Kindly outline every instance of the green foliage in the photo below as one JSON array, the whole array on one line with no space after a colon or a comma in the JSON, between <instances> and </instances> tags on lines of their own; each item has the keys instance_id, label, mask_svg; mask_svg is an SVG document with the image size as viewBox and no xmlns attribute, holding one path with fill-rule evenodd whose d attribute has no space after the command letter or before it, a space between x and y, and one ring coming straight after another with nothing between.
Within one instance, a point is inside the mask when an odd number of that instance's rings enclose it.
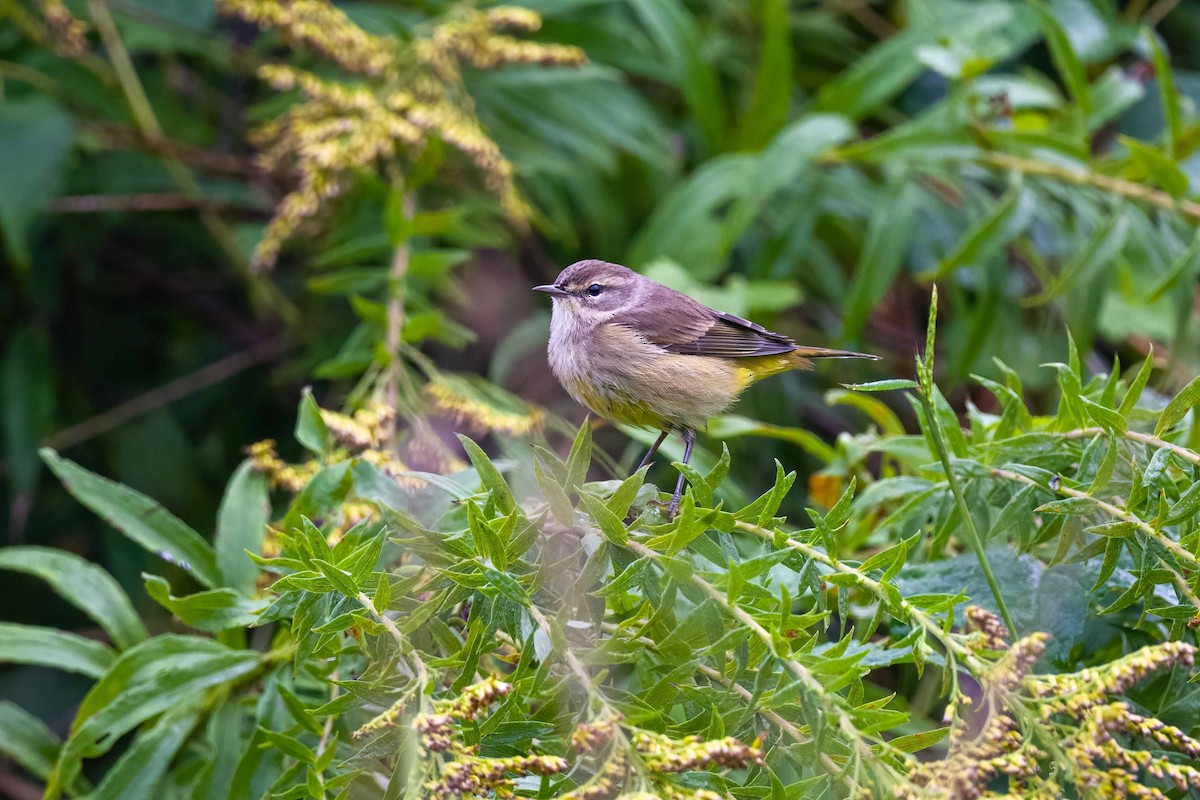
<instances>
[{"instance_id":1,"label":"green foliage","mask_svg":"<svg viewBox=\"0 0 1200 800\"><path fill-rule=\"evenodd\" d=\"M892 3L539 2L542 30L516 11L517 37L489 29L439 64L437 117L403 148L336 98L290 142L294 162L271 147L271 120L321 108L279 76L307 74L328 90L425 91L408 71L463 21L489 19L447 2L300 4L261 0L181 3L16 1L0 10L0 233L10 266L0 298L0 396L9 542L0 563L14 584L0 636L0 748L55 797L424 797L459 777L484 790L551 798L574 790L707 798L935 795L949 777L978 775L976 791L1088 797L1087 780L1135 781L1171 797L1192 784L1197 698L1187 665L1200 613L1200 489L1195 286L1200 267L1195 186L1198 10L1185 3L910 0ZM542 369L546 314L525 314L525 289L580 257L607 257L806 342L860 347L889 356L880 370L825 394L782 376L709 428L729 448L697 450L677 519L662 517L657 481L673 481L680 445L668 441L657 464L630 476L612 433L566 423L531 376ZM287 197L312 199L272 274L249 268ZM228 17L254 7L281 15L254 33ZM1145 741L1134 712L1182 729ZM305 165L336 166L336 185L305 183ZM296 7L329 11L323 26L292 25ZM1008 724L1029 744L1021 753L996 751ZM82 685L91 686L66 730L38 722L70 714ZM356 134L305 150L315 129Z\"/></svg>"},{"instance_id":2,"label":"green foliage","mask_svg":"<svg viewBox=\"0 0 1200 800\"><path fill-rule=\"evenodd\" d=\"M285 522L238 563L229 555L212 588L175 596L164 577L146 575L146 591L184 625L218 637L165 634L125 641L120 651L55 630L6 625L0 656L79 671L95 680L65 741L6 725L0 746L48 781L48 797L78 795L82 766L139 730L95 790L103 797L197 796L358 797L509 791L529 797L644 790L672 796L906 795L940 788L938 759L918 768L912 753L933 749L951 771L965 729L980 722L1011 727L1034 746L1027 766L1010 771L1012 792L1086 784L1089 709L1131 717L1103 697L1126 694L1148 672L1191 663L1197 602L1200 454L1173 441L1191 430L1178 408L1195 402L1186 389L1160 413L1135 403L1147 371L1082 381L1076 355L1055 367L1063 395L1056 415L1032 415L999 384L982 379L1006 409L1002 415L971 410L969 431L959 428L932 380L934 315L930 315L928 351L917 360L917 384L891 381L861 389L915 391L921 434L870 432L826 466L845 488L826 511L809 510L810 527L797 527L778 513L796 477L777 464L775 483L749 504L725 508L728 450L708 473L686 467L689 488L675 520L663 519L660 492L644 492L645 469L623 481L590 482L591 427L582 425L565 459L539 446L531 483L463 437L473 467L451 479L420 473L381 474L322 434L324 468L271 515ZM160 506L46 452L69 490L144 548L195 535L163 524L150 536L116 511L136 502L146 520L166 518ZM265 522L261 488L246 488L288 468L253 458L238 469L220 518L221 535L258 545ZM52 582L57 592L127 630L124 596L91 569L60 558L87 580ZM968 678L987 688L1023 685L1031 700L997 694L993 710L973 722ZM38 549L4 552L6 566L43 575L52 559ZM1140 707L1165 712L1191 689L1165 689L1139 693ZM1194 718L1163 743L1199 753ZM336 431L341 423L304 397L299 416ZM902 705L883 685L921 686L922 702ZM1122 661L1123 635L1154 646ZM985 733L975 746L1003 757L1004 740ZM327 470L341 466L337 491L315 489ZM878 478L863 468L873 453L885 458ZM1164 438L1139 431L1156 422ZM1037 749L1061 738L1060 751ZM314 440L302 421L296 436ZM863 393L860 408L880 402Z\"/></svg>"}]
</instances>

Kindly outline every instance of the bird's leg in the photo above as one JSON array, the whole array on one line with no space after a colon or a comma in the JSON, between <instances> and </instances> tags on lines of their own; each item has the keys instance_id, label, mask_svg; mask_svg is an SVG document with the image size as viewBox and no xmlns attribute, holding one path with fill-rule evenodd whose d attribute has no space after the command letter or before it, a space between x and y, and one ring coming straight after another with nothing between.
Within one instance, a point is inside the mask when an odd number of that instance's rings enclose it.
<instances>
[{"instance_id":1,"label":"bird's leg","mask_svg":"<svg viewBox=\"0 0 1200 800\"><path fill-rule=\"evenodd\" d=\"M668 507L668 517L673 518L677 510L681 499L685 477L683 473L681 472L677 481L675 491ZM681 430L685 445L684 455L681 463L685 465L689 463L696 437L695 431L685 428Z\"/></svg>"},{"instance_id":2,"label":"bird's leg","mask_svg":"<svg viewBox=\"0 0 1200 800\"><path fill-rule=\"evenodd\" d=\"M670 433L670 428L663 431L651 447L634 472L640 471L644 467L651 463L652 458L658 450L660 446Z\"/></svg>"}]
</instances>

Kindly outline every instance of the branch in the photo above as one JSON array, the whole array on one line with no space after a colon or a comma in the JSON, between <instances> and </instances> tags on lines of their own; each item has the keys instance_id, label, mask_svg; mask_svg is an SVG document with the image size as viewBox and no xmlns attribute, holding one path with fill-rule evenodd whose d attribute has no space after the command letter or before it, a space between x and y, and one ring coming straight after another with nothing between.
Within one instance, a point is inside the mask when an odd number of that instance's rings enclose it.
<instances>
[{"instance_id":1,"label":"branch","mask_svg":"<svg viewBox=\"0 0 1200 800\"><path fill-rule=\"evenodd\" d=\"M222 382L250 368L271 360L286 351L291 345L283 337L262 342L246 350L236 353L129 400L75 425L52 434L42 441L44 445L59 451L68 449L112 430L142 415L158 409L198 391Z\"/></svg>"}]
</instances>

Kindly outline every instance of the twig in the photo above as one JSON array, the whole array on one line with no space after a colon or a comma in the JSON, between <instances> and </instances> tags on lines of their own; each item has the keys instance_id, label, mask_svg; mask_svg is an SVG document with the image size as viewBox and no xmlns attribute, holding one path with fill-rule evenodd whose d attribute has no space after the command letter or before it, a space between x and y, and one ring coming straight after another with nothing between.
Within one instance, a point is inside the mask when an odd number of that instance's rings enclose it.
<instances>
[{"instance_id":1,"label":"twig","mask_svg":"<svg viewBox=\"0 0 1200 800\"><path fill-rule=\"evenodd\" d=\"M60 197L51 201L47 209L54 213L79 213L169 211L201 209L214 210L237 208L250 208L256 210L266 210L259 206L249 206L225 199L215 198L193 197L180 193L143 193L139 194L97 194Z\"/></svg>"},{"instance_id":2,"label":"twig","mask_svg":"<svg viewBox=\"0 0 1200 800\"><path fill-rule=\"evenodd\" d=\"M1140 184L1106 175L1085 168L1075 169L1057 164L996 152L985 152L976 159L982 163L1027 174L1045 176L1080 185L1088 185L1168 210L1180 212L1196 220L1200 220L1200 203L1176 198L1165 192Z\"/></svg>"},{"instance_id":3,"label":"twig","mask_svg":"<svg viewBox=\"0 0 1200 800\"><path fill-rule=\"evenodd\" d=\"M975 656L928 616L915 607L901 596L898 606L908 622L919 626L942 645L950 656L961 658L977 675L983 666ZM846 565L819 549L791 537L783 536L784 545L801 553L806 557L842 574L853 575L859 584L885 603L892 602L881 584L860 571ZM747 522L739 521L734 524L738 529L758 536L769 542L774 542L776 532Z\"/></svg>"},{"instance_id":4,"label":"twig","mask_svg":"<svg viewBox=\"0 0 1200 800\"><path fill-rule=\"evenodd\" d=\"M252 157L214 151L163 136L158 138L146 136L126 126L106 121L91 123L86 129L88 133L95 136L105 147L137 150L159 156L171 156L189 165L205 171L242 177L262 175L262 171Z\"/></svg>"},{"instance_id":5,"label":"twig","mask_svg":"<svg viewBox=\"0 0 1200 800\"><path fill-rule=\"evenodd\" d=\"M121 38L105 0L87 0L88 9L141 134L148 139L156 141L163 139L163 133L128 52ZM298 311L273 283L251 273L249 264L233 233L221 218L212 209L200 209L201 220L246 284L252 301L260 308L270 310L289 323L296 322ZM161 160L175 183L185 195L195 198L200 195L199 186L190 172L180 161L168 155Z\"/></svg>"},{"instance_id":6,"label":"twig","mask_svg":"<svg viewBox=\"0 0 1200 800\"><path fill-rule=\"evenodd\" d=\"M1078 498L1086 498L1100 509L1114 518L1133 525L1150 538L1156 541L1194 569L1200 567L1200 560L1174 540L1135 515L1119 507L1081 491L1060 485L1056 488L1047 487L1022 474L1000 468L990 468L991 473L998 477L1055 492L1065 497Z\"/></svg>"},{"instance_id":7,"label":"twig","mask_svg":"<svg viewBox=\"0 0 1200 800\"><path fill-rule=\"evenodd\" d=\"M975 552L987 583L1003 619L1006 625L1014 636L1019 635L996 580L987 557L982 538L977 528L957 477L954 472L949 453L937 417L937 409L926 391L922 391L917 393L927 418L928 429L960 516L969 538L969 544Z\"/></svg>"},{"instance_id":8,"label":"twig","mask_svg":"<svg viewBox=\"0 0 1200 800\"><path fill-rule=\"evenodd\" d=\"M1188 448L1172 443L1151 435L1128 430L1118 434L1124 438L1150 445L1157 448L1168 450L1179 457L1194 464L1200 465L1200 454ZM1099 427L1092 427L1068 431L1061 434L1064 438L1071 439L1088 438L1098 436L1109 435L1109 431Z\"/></svg>"},{"instance_id":9,"label":"twig","mask_svg":"<svg viewBox=\"0 0 1200 800\"><path fill-rule=\"evenodd\" d=\"M246 350L236 353L129 400L75 425L52 434L42 441L44 445L60 451L68 449L112 430L137 417L163 407L195 392L222 382L252 367L270 360L285 352L291 346L283 337L262 342Z\"/></svg>"},{"instance_id":10,"label":"twig","mask_svg":"<svg viewBox=\"0 0 1200 800\"><path fill-rule=\"evenodd\" d=\"M372 600L366 593L360 591L356 598L364 608L383 625L398 646L401 656L409 658L413 663L419 687L418 697L424 697L424 688L429 682L429 673L427 667L414 648L410 647L404 635L399 629L391 618L376 609Z\"/></svg>"},{"instance_id":11,"label":"twig","mask_svg":"<svg viewBox=\"0 0 1200 800\"><path fill-rule=\"evenodd\" d=\"M689 577L692 582L732 616L764 642L767 649L796 680L807 688L815 697L830 700L830 703L821 703L822 708L835 718L849 745L855 749L861 760L856 762L856 769L863 763L879 766L879 761L872 749L866 745L862 735L850 720L844 709L836 704L842 699L836 694L830 695L812 672L801 663L790 657L777 652L773 637L757 620L735 603L730 603L725 595L708 582L693 572ZM660 556L658 552L639 542L630 539L626 544L632 551L657 563ZM841 771L830 759L823 763L829 768L832 764L834 774ZM881 746L886 746L886 742L881 742Z\"/></svg>"}]
</instances>

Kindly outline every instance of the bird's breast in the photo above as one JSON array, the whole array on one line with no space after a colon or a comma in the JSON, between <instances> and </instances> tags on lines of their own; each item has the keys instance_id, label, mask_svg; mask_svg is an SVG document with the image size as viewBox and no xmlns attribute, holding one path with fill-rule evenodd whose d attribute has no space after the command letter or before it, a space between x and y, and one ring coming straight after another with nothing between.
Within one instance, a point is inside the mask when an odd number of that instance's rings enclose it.
<instances>
[{"instance_id":1,"label":"bird's breast","mask_svg":"<svg viewBox=\"0 0 1200 800\"><path fill-rule=\"evenodd\" d=\"M723 413L749 381L748 372L729 360L699 356L673 354L650 342L636 332L621 324L603 324L584 328L556 313L551 328L549 359L551 369L572 397L598 415L615 422L664 429L672 427L703 428L708 418Z\"/></svg>"}]
</instances>

